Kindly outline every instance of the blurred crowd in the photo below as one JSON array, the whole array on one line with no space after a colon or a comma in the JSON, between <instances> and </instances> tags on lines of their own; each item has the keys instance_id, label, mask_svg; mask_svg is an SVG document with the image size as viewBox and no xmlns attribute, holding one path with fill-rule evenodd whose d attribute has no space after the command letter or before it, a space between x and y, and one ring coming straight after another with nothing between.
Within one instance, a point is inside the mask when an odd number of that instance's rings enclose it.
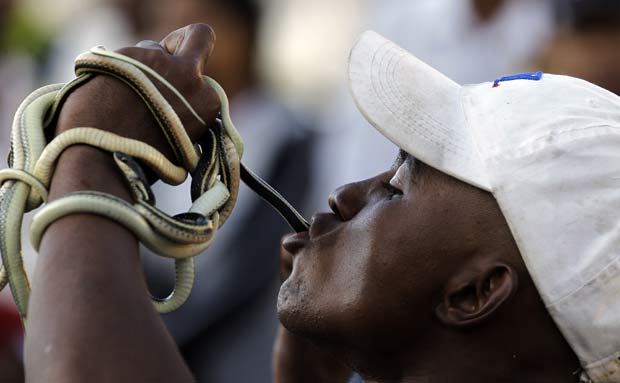
<instances>
[{"instance_id":1,"label":"blurred crowd","mask_svg":"<svg viewBox=\"0 0 620 383\"><path fill-rule=\"evenodd\" d=\"M217 34L217 46L206 71L224 86L231 100L231 114L246 143L245 163L269 181L309 218L313 211L327 209L327 195L340 184L371 176L391 164L397 149L367 126L348 95L346 76L347 51L362 30L373 29L393 40L459 83L490 81L507 74L535 70L571 75L588 80L620 94L620 3L616 0L145 0L0 0L0 153L7 153L12 115L27 94L40 85L71 80L74 56L98 44L114 49L145 39L159 40L174 29L195 22L211 23ZM275 306L279 282L278 269L279 239L288 230L277 214L244 187L236 209L212 248L197 259L197 282L189 302L176 312L163 317L199 382L271 382L271 349L277 326ZM0 382L24 381L21 363L21 326L6 291L0 297ZM173 283L173 265L143 250L144 270L153 294L166 296ZM154 187L161 207L172 214L184 211L190 204L187 184L175 189L158 183ZM35 267L33 251L24 243L28 269Z\"/></svg>"}]
</instances>

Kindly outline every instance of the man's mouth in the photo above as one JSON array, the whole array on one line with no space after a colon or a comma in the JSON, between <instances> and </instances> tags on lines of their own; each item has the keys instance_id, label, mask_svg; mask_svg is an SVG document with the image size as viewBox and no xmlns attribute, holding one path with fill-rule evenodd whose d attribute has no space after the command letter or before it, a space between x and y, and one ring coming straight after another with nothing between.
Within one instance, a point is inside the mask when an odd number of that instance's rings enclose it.
<instances>
[{"instance_id":1,"label":"man's mouth","mask_svg":"<svg viewBox=\"0 0 620 383\"><path fill-rule=\"evenodd\" d=\"M336 229L342 222L335 214L329 213L318 213L312 216L309 232L310 239L314 240L321 236L329 233Z\"/></svg>"},{"instance_id":2,"label":"man's mouth","mask_svg":"<svg viewBox=\"0 0 620 383\"><path fill-rule=\"evenodd\" d=\"M282 242L282 246L288 253L295 254L302 248L307 245L309 241L317 239L319 237L334 231L342 221L334 214L328 213L317 213L312 218L310 227L308 231L293 233L285 236Z\"/></svg>"},{"instance_id":3,"label":"man's mouth","mask_svg":"<svg viewBox=\"0 0 620 383\"><path fill-rule=\"evenodd\" d=\"M293 233L289 235L285 236L281 244L284 249L291 254L295 254L302 248L306 245L309 240L309 231L303 231L301 232Z\"/></svg>"}]
</instances>

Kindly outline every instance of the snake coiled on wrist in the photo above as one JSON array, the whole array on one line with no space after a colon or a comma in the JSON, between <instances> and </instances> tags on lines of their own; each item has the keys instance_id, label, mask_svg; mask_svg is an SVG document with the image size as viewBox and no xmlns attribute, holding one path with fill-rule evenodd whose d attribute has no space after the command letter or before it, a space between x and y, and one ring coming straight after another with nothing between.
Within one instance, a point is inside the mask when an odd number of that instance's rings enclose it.
<instances>
[{"instance_id":1,"label":"snake coiled on wrist","mask_svg":"<svg viewBox=\"0 0 620 383\"><path fill-rule=\"evenodd\" d=\"M295 231L307 231L308 223L280 194L257 176L241 162L244 144L230 117L228 101L225 92L215 80L203 75L203 80L216 91L221 103L219 117L197 144L192 142L177 114L149 77L170 90L202 125L207 125L182 94L160 75L141 62L101 47L96 47L76 58L75 65L76 78L69 83L45 86L35 91L24 100L16 112L12 127L8 169L0 170L0 253L3 259L0 274L0 290L9 284L19 315L26 321L30 284L21 253L21 227L24 213L40 207L31 224L31 238L34 248L38 250L45 231L53 222L65 216L80 213L96 214L114 221L132 231L140 241L158 255L174 259L176 276L175 287L169 296L163 299L152 298L155 308L162 314L179 308L188 298L194 282L194 257L205 251L215 239L218 229L225 223L235 204L241 180L276 209ZM145 143L91 127L75 127L60 134L48 142L46 137L52 129L66 99L76 89L90 80L95 75L113 76L121 80L141 97L162 130L179 165L174 164L155 148ZM72 192L47 203L47 197L56 161L66 148L77 145L89 145L110 153L127 184L133 199L131 203L112 195L94 191ZM191 190L192 205L186 213L171 216L157 209L146 171L153 173L164 182L174 185L182 183L189 173L192 177Z\"/></svg>"}]
</instances>

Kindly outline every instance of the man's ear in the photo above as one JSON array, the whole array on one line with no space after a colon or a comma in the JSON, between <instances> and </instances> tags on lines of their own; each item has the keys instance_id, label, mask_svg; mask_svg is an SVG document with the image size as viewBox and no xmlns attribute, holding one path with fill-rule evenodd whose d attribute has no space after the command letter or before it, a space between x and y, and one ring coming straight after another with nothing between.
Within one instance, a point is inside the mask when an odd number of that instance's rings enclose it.
<instances>
[{"instance_id":1,"label":"man's ear","mask_svg":"<svg viewBox=\"0 0 620 383\"><path fill-rule=\"evenodd\" d=\"M442 302L435 308L436 316L445 325L457 327L465 327L482 323L499 311L503 304L516 292L518 285L517 271L511 266L504 263L493 263L488 265L478 265L472 269L468 268L462 270L449 284L444 293Z\"/></svg>"}]
</instances>

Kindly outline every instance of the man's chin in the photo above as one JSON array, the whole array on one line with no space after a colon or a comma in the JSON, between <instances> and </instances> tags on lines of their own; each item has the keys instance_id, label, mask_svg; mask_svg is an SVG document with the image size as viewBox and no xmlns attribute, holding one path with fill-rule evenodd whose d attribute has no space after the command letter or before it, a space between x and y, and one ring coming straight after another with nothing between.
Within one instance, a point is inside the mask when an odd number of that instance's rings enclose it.
<instances>
[{"instance_id":1,"label":"man's chin","mask_svg":"<svg viewBox=\"0 0 620 383\"><path fill-rule=\"evenodd\" d=\"M299 282L289 277L282 285L279 292L277 303L277 312L279 320L283 326L293 333L306 333L308 330L308 318L312 317L311 313L311 309L308 304L308 300L301 298L302 293Z\"/></svg>"},{"instance_id":2,"label":"man's chin","mask_svg":"<svg viewBox=\"0 0 620 383\"><path fill-rule=\"evenodd\" d=\"M294 273L281 285L277 302L277 311L279 320L283 326L292 332L302 336L306 336L312 338L317 337L321 338L333 331L333 313L320 303L321 297L316 294L304 283L304 279Z\"/></svg>"},{"instance_id":3,"label":"man's chin","mask_svg":"<svg viewBox=\"0 0 620 383\"><path fill-rule=\"evenodd\" d=\"M281 286L279 292L277 302L277 309L278 317L280 321L286 327L286 322L288 322L291 316L294 316L299 310L298 306L295 292L292 290L298 290L298 288L293 288L292 285L290 276Z\"/></svg>"}]
</instances>

